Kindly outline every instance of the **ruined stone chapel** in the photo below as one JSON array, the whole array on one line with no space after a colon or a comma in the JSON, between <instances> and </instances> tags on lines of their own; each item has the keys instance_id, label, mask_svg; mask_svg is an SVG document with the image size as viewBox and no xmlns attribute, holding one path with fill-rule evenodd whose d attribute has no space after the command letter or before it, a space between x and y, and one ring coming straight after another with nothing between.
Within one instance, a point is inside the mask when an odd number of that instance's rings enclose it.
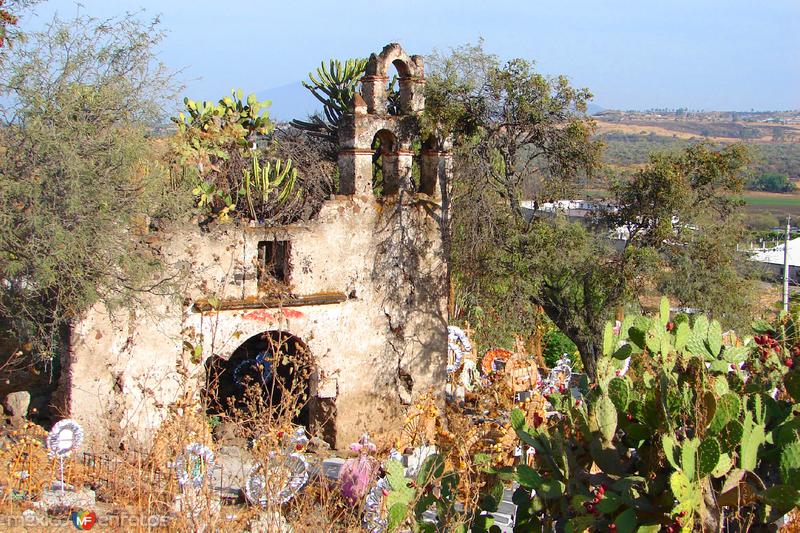
<instances>
[{"instance_id":1,"label":"ruined stone chapel","mask_svg":"<svg viewBox=\"0 0 800 533\"><path fill-rule=\"evenodd\" d=\"M112 312L98 304L71 328L69 352L64 356L59 391L65 414L83 423L89 440L128 447L146 444L168 414L169 406L188 390L217 402L237 395L236 379L249 370L247 363L278 341L289 357L300 351L309 354L308 373L302 385L311 399L298 421L324 437L333 446L342 448L365 432L382 433L414 398L432 388L442 391L447 355L448 276L444 246L447 223L447 187L451 165L446 142L420 139L419 114L425 109L423 57L407 55L398 44L392 44L370 56L361 88L339 126L339 193L327 200L316 218L282 227L223 223L205 230L192 223L170 227L161 238L161 255L182 280L181 296L147 294L139 305ZM399 113L388 113L388 71L394 65L399 76ZM374 140L379 139L383 192L378 198L373 191ZM290 289L278 296L270 288L277 283ZM272 370L276 376L290 379L280 365Z\"/></svg>"}]
</instances>

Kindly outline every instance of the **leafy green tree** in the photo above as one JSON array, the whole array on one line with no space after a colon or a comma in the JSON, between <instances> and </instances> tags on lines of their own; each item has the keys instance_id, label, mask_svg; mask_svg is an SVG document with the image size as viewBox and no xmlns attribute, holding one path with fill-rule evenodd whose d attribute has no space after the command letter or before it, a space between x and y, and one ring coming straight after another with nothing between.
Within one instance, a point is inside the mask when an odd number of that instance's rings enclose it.
<instances>
[{"instance_id":1,"label":"leafy green tree","mask_svg":"<svg viewBox=\"0 0 800 533\"><path fill-rule=\"evenodd\" d=\"M749 279L746 258L736 250L736 244L745 238L745 229L740 210L743 204L739 198L743 185L743 170L748 161L747 149L741 145L730 145L718 150L705 143L698 143L678 153L654 154L646 167L636 172L633 178L615 187L617 209L605 215L604 222L611 227L623 227L628 234L625 250L650 250L658 260L651 265L650 276L659 291L676 299L681 305L712 313L729 327L745 325L751 319L754 287Z\"/></svg>"},{"instance_id":2,"label":"leafy green tree","mask_svg":"<svg viewBox=\"0 0 800 533\"><path fill-rule=\"evenodd\" d=\"M503 65L479 45L456 49L448 56L435 55L430 64L425 125L427 134L440 138L451 132L455 140L455 179L452 196L452 277L461 315L475 325L528 332L540 306L551 321L577 345L585 371L593 378L601 348L605 321L635 298L640 287L659 288L678 298L683 305L705 309L712 304L721 317L737 323L747 311L748 286L738 267L742 259L734 251L741 227L737 218L738 201L729 198L741 191L741 168L745 161L744 149L736 146L717 151L706 145L693 146L678 154L655 156L647 167L614 188L619 208L597 217L588 225L537 211L540 201L568 198L596 168L601 146L591 138L593 123L585 113L589 91L573 89L563 77L546 78L534 72L530 63L518 59ZM622 228L631 236L620 251L608 234ZM532 200L526 213L522 208L522 199Z\"/></svg>"},{"instance_id":3,"label":"leafy green tree","mask_svg":"<svg viewBox=\"0 0 800 533\"><path fill-rule=\"evenodd\" d=\"M575 353L577 349L575 345L564 333L557 329L551 329L543 336L542 341L544 346L542 355L548 366L552 368L557 364L559 359L565 354L571 355Z\"/></svg>"},{"instance_id":4,"label":"leafy green tree","mask_svg":"<svg viewBox=\"0 0 800 533\"><path fill-rule=\"evenodd\" d=\"M549 78L535 71L533 63L523 59L514 59L502 65L497 57L486 53L480 43L455 49L448 58L436 53L429 59L429 79L426 85L426 112L422 123L427 135L440 139L447 135L454 135L458 144L465 147L476 156L473 161L498 195L510 204L516 214L522 215L520 203L523 190L529 199L545 199L564 194L581 178L592 172L599 160L601 144L591 139L595 125L586 114L586 105L592 94L586 89L574 89L565 76Z\"/></svg>"},{"instance_id":5,"label":"leafy green tree","mask_svg":"<svg viewBox=\"0 0 800 533\"><path fill-rule=\"evenodd\" d=\"M796 190L795 184L790 181L786 174L767 173L752 178L747 184L747 188L751 190L780 193L786 193Z\"/></svg>"},{"instance_id":6,"label":"leafy green tree","mask_svg":"<svg viewBox=\"0 0 800 533\"><path fill-rule=\"evenodd\" d=\"M518 58L504 64L477 44L454 49L450 54L435 54L427 61L426 108L422 126L429 139L441 139L451 134L455 141L455 178L452 195L452 275L463 316L480 329L481 324L524 332L531 329L537 308L541 305L556 325L578 344L579 333L567 320L567 315L551 305L553 298L543 298L540 289L547 273L532 266L529 250L534 248L542 266L554 266L545 259L550 255L559 265L580 264L560 262L561 238L586 240L584 229L533 224L523 216L522 196L542 201L565 194L594 169L598 161L600 145L591 139L593 124L586 114L586 104L591 96L589 91L572 89L565 77L548 78L536 72L530 62ZM560 287L569 276L552 276L552 287ZM565 251L587 254L590 249L573 246ZM572 301L585 297L577 293L571 296ZM545 253L542 244L547 244L549 253ZM557 238L552 232L565 233ZM601 329L603 318L597 318Z\"/></svg>"},{"instance_id":7,"label":"leafy green tree","mask_svg":"<svg viewBox=\"0 0 800 533\"><path fill-rule=\"evenodd\" d=\"M43 31L34 33L5 51L0 71L0 104L4 121L0 139L0 316L5 333L28 346L38 356L47 360L57 353L62 328L99 300L111 305L134 298L143 291L166 291L166 281L158 277L159 263L131 229L146 225L147 217L168 215L175 197L163 167L158 162L158 148L147 133L165 115L162 106L175 94L172 74L156 59L155 48L163 35L157 25L129 16L105 21L84 17L66 22L56 18Z\"/></svg>"}]
</instances>

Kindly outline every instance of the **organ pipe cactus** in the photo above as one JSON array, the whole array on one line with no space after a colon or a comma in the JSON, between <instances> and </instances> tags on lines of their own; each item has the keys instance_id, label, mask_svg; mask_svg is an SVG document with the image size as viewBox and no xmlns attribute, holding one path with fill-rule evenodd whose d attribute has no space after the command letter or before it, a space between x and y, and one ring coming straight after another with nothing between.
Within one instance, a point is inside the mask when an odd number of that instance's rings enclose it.
<instances>
[{"instance_id":1,"label":"organ pipe cactus","mask_svg":"<svg viewBox=\"0 0 800 533\"><path fill-rule=\"evenodd\" d=\"M333 143L338 142L338 125L343 115L347 113L355 95L358 85L366 70L367 58L347 59L344 63L339 60L330 59L328 66L323 61L314 73L309 73L309 83L304 81L302 85L311 92L314 97L323 104L323 116L314 115L307 120L293 120L292 125L307 132L311 135L325 139Z\"/></svg>"},{"instance_id":2,"label":"organ pipe cactus","mask_svg":"<svg viewBox=\"0 0 800 533\"><path fill-rule=\"evenodd\" d=\"M242 192L246 199L252 218L257 219L257 206L264 206L273 200L280 205L285 203L300 194L300 190L296 189L297 170L293 168L291 158L285 162L278 159L272 163L268 162L262 166L259 160L258 155L254 153L252 157L252 165L250 169L245 169L243 173L244 177Z\"/></svg>"}]
</instances>

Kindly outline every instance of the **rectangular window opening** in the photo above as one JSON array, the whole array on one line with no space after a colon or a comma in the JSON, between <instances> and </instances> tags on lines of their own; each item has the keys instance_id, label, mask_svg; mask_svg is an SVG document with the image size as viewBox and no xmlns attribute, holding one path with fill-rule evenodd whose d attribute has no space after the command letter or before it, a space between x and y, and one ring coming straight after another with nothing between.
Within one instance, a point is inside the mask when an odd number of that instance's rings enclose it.
<instances>
[{"instance_id":1,"label":"rectangular window opening","mask_svg":"<svg viewBox=\"0 0 800 533\"><path fill-rule=\"evenodd\" d=\"M291 245L290 241L284 241L275 240L271 241L262 241L258 242L258 280L260 284L275 282L288 283L289 279L289 257Z\"/></svg>"}]
</instances>

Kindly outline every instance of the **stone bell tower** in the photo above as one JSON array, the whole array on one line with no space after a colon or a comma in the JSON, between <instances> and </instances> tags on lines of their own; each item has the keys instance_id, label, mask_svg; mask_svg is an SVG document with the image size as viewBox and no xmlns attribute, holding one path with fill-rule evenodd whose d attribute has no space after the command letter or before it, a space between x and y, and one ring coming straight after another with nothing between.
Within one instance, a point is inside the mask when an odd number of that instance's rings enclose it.
<instances>
[{"instance_id":1,"label":"stone bell tower","mask_svg":"<svg viewBox=\"0 0 800 533\"><path fill-rule=\"evenodd\" d=\"M409 56L398 43L388 44L378 55L371 54L362 80L361 92L356 94L349 114L344 117L339 129L339 145L340 193L347 195L372 195L373 160L376 150L372 149L374 138L380 139L384 197L403 191L410 193L421 193L439 201L451 169L451 162L446 141L428 140L422 144L419 165L419 185L417 189L412 181L413 153L412 148L415 140L420 140L420 129L418 117L425 107L424 89L425 83L423 57L417 55ZM398 70L400 90L399 114L389 114L388 78L387 71L392 64Z\"/></svg>"}]
</instances>

